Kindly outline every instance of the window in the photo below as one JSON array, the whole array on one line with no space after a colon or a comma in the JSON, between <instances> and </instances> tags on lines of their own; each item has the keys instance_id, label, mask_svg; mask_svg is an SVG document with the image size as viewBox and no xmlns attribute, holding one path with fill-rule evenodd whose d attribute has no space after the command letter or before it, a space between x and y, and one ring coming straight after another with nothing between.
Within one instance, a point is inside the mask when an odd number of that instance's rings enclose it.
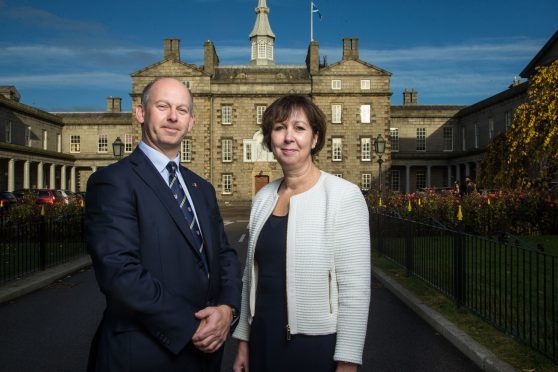
<instances>
[{"instance_id":1,"label":"window","mask_svg":"<svg viewBox=\"0 0 558 372\"><path fill-rule=\"evenodd\" d=\"M42 142L43 150L47 150L48 148L48 135L46 130L43 130L42 133Z\"/></svg>"},{"instance_id":2,"label":"window","mask_svg":"<svg viewBox=\"0 0 558 372\"><path fill-rule=\"evenodd\" d=\"M335 90L340 90L341 88L341 80L332 80L332 89Z\"/></svg>"},{"instance_id":3,"label":"window","mask_svg":"<svg viewBox=\"0 0 558 372\"><path fill-rule=\"evenodd\" d=\"M426 186L426 178L425 171L423 170L417 170L416 173L416 188L418 189L425 188Z\"/></svg>"},{"instance_id":4,"label":"window","mask_svg":"<svg viewBox=\"0 0 558 372\"><path fill-rule=\"evenodd\" d=\"M444 151L453 151L453 127L444 127L443 130L444 147Z\"/></svg>"},{"instance_id":5,"label":"window","mask_svg":"<svg viewBox=\"0 0 558 372\"><path fill-rule=\"evenodd\" d=\"M461 128L462 138L462 151L466 151L466 128L464 127Z\"/></svg>"},{"instance_id":6,"label":"window","mask_svg":"<svg viewBox=\"0 0 558 372\"><path fill-rule=\"evenodd\" d=\"M31 139L31 135L32 131L30 126L27 126L25 132L24 145L27 146L31 147L32 145Z\"/></svg>"},{"instance_id":7,"label":"window","mask_svg":"<svg viewBox=\"0 0 558 372\"><path fill-rule=\"evenodd\" d=\"M399 150L399 132L398 128L390 128L390 135L391 151L394 152L398 152Z\"/></svg>"},{"instance_id":8,"label":"window","mask_svg":"<svg viewBox=\"0 0 558 372\"><path fill-rule=\"evenodd\" d=\"M398 192L400 192L400 182L401 184L400 171L398 170L391 170L390 175L390 181L391 191Z\"/></svg>"},{"instance_id":9,"label":"window","mask_svg":"<svg viewBox=\"0 0 558 372\"><path fill-rule=\"evenodd\" d=\"M6 123L5 130L5 142L7 143L11 143L12 141L12 123L13 122L9 121Z\"/></svg>"},{"instance_id":10,"label":"window","mask_svg":"<svg viewBox=\"0 0 558 372\"><path fill-rule=\"evenodd\" d=\"M233 157L232 154L232 147L233 143L232 139L222 139L222 161L225 162L232 162Z\"/></svg>"},{"instance_id":11,"label":"window","mask_svg":"<svg viewBox=\"0 0 558 372\"><path fill-rule=\"evenodd\" d=\"M264 58L264 60L267 56L266 45L264 42L259 42L258 45L258 58Z\"/></svg>"},{"instance_id":12,"label":"window","mask_svg":"<svg viewBox=\"0 0 558 372\"><path fill-rule=\"evenodd\" d=\"M416 151L426 151L426 128L416 128Z\"/></svg>"},{"instance_id":13,"label":"window","mask_svg":"<svg viewBox=\"0 0 558 372\"><path fill-rule=\"evenodd\" d=\"M361 123L370 123L370 116L371 112L370 105L361 105L360 107L360 111Z\"/></svg>"},{"instance_id":14,"label":"window","mask_svg":"<svg viewBox=\"0 0 558 372\"><path fill-rule=\"evenodd\" d=\"M334 173L333 175L340 178L343 178L343 174L341 173Z\"/></svg>"},{"instance_id":15,"label":"window","mask_svg":"<svg viewBox=\"0 0 558 372\"><path fill-rule=\"evenodd\" d=\"M342 138L332 138L332 161L342 161Z\"/></svg>"},{"instance_id":16,"label":"window","mask_svg":"<svg viewBox=\"0 0 558 372\"><path fill-rule=\"evenodd\" d=\"M270 42L267 46L267 59L272 60L273 58L273 46Z\"/></svg>"},{"instance_id":17,"label":"window","mask_svg":"<svg viewBox=\"0 0 558 372\"><path fill-rule=\"evenodd\" d=\"M246 138L243 142L243 161L246 162L253 162L254 160L254 151L253 153L254 148L253 144L253 140L247 139Z\"/></svg>"},{"instance_id":18,"label":"window","mask_svg":"<svg viewBox=\"0 0 558 372\"><path fill-rule=\"evenodd\" d=\"M494 120L493 118L489 118L488 121L488 138L491 139L494 137Z\"/></svg>"},{"instance_id":19,"label":"window","mask_svg":"<svg viewBox=\"0 0 558 372\"><path fill-rule=\"evenodd\" d=\"M57 134L57 151L60 152L62 151L62 136L61 134Z\"/></svg>"},{"instance_id":20,"label":"window","mask_svg":"<svg viewBox=\"0 0 558 372\"><path fill-rule=\"evenodd\" d=\"M80 135L71 135L70 138L70 153L79 153L80 151Z\"/></svg>"},{"instance_id":21,"label":"window","mask_svg":"<svg viewBox=\"0 0 558 372\"><path fill-rule=\"evenodd\" d=\"M232 106L228 105L223 105L222 108L222 124L227 125L233 124L232 123L232 116L233 112L232 110Z\"/></svg>"},{"instance_id":22,"label":"window","mask_svg":"<svg viewBox=\"0 0 558 372\"><path fill-rule=\"evenodd\" d=\"M226 195L228 195L232 194L232 174L223 174L222 177L222 193Z\"/></svg>"},{"instance_id":23,"label":"window","mask_svg":"<svg viewBox=\"0 0 558 372\"><path fill-rule=\"evenodd\" d=\"M133 135L129 134L125 134L124 139L124 151L125 153L129 153L133 151Z\"/></svg>"},{"instance_id":24,"label":"window","mask_svg":"<svg viewBox=\"0 0 558 372\"><path fill-rule=\"evenodd\" d=\"M193 88L192 87L192 85L191 81L185 80L182 83L189 89Z\"/></svg>"},{"instance_id":25,"label":"window","mask_svg":"<svg viewBox=\"0 0 558 372\"><path fill-rule=\"evenodd\" d=\"M188 137L184 138L181 144L180 161L183 162L191 162L192 160L192 139Z\"/></svg>"},{"instance_id":26,"label":"window","mask_svg":"<svg viewBox=\"0 0 558 372\"><path fill-rule=\"evenodd\" d=\"M512 117L511 112L509 111L505 111L505 129L507 130L511 127Z\"/></svg>"},{"instance_id":27,"label":"window","mask_svg":"<svg viewBox=\"0 0 558 372\"><path fill-rule=\"evenodd\" d=\"M370 80L362 80L360 81L361 83L361 90L370 90Z\"/></svg>"},{"instance_id":28,"label":"window","mask_svg":"<svg viewBox=\"0 0 558 372\"><path fill-rule=\"evenodd\" d=\"M332 110L332 123L341 123L342 121L342 105L338 104L333 104L331 108Z\"/></svg>"},{"instance_id":29,"label":"window","mask_svg":"<svg viewBox=\"0 0 558 372\"><path fill-rule=\"evenodd\" d=\"M107 153L108 151L108 139L106 134L100 134L98 137L98 153Z\"/></svg>"},{"instance_id":30,"label":"window","mask_svg":"<svg viewBox=\"0 0 558 372\"><path fill-rule=\"evenodd\" d=\"M371 138L367 137L368 138L361 138L361 161L371 161Z\"/></svg>"},{"instance_id":31,"label":"window","mask_svg":"<svg viewBox=\"0 0 558 372\"><path fill-rule=\"evenodd\" d=\"M262 124L263 113L265 112L266 108L267 107L263 105L260 105L256 106L256 120L257 124Z\"/></svg>"},{"instance_id":32,"label":"window","mask_svg":"<svg viewBox=\"0 0 558 372\"><path fill-rule=\"evenodd\" d=\"M370 173L363 173L361 176L361 189L364 190L370 190L371 186L372 177Z\"/></svg>"},{"instance_id":33,"label":"window","mask_svg":"<svg viewBox=\"0 0 558 372\"><path fill-rule=\"evenodd\" d=\"M478 123L475 123L474 126L474 148L477 149L478 149L479 145L479 127Z\"/></svg>"}]
</instances>

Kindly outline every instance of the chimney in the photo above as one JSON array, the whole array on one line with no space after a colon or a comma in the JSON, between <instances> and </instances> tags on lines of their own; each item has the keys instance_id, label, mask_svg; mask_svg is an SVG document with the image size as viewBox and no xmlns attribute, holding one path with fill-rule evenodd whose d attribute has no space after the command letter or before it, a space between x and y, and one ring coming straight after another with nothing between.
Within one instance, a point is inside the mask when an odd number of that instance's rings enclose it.
<instances>
[{"instance_id":1,"label":"chimney","mask_svg":"<svg viewBox=\"0 0 558 372\"><path fill-rule=\"evenodd\" d=\"M172 59L178 61L180 61L180 40L178 39L177 39L168 38L164 39L164 59Z\"/></svg>"},{"instance_id":2,"label":"chimney","mask_svg":"<svg viewBox=\"0 0 558 372\"><path fill-rule=\"evenodd\" d=\"M418 92L413 88L411 91L411 104L413 105L417 105L418 103Z\"/></svg>"},{"instance_id":3,"label":"chimney","mask_svg":"<svg viewBox=\"0 0 558 372\"><path fill-rule=\"evenodd\" d=\"M121 112L121 98L119 97L114 97L110 96L108 97L107 98L107 112L116 113L117 113Z\"/></svg>"},{"instance_id":4,"label":"chimney","mask_svg":"<svg viewBox=\"0 0 558 372\"><path fill-rule=\"evenodd\" d=\"M358 40L358 38L344 38L343 41L343 60L355 60L359 59Z\"/></svg>"},{"instance_id":5,"label":"chimney","mask_svg":"<svg viewBox=\"0 0 558 372\"><path fill-rule=\"evenodd\" d=\"M204 64L203 68L205 72L211 75L214 75L215 69L219 64L219 59L216 52L214 45L211 41L207 40L204 44Z\"/></svg>"},{"instance_id":6,"label":"chimney","mask_svg":"<svg viewBox=\"0 0 558 372\"><path fill-rule=\"evenodd\" d=\"M20 94L15 86L0 86L0 96L4 97L6 99L14 101L19 102L21 97Z\"/></svg>"},{"instance_id":7,"label":"chimney","mask_svg":"<svg viewBox=\"0 0 558 372\"><path fill-rule=\"evenodd\" d=\"M306 60L307 69L311 75L317 75L319 72L319 44L315 41L311 41L310 46L309 44Z\"/></svg>"},{"instance_id":8,"label":"chimney","mask_svg":"<svg viewBox=\"0 0 558 372\"><path fill-rule=\"evenodd\" d=\"M403 92L403 105L415 105L418 103L418 99L417 92L414 88L410 91L406 88L405 88Z\"/></svg>"}]
</instances>

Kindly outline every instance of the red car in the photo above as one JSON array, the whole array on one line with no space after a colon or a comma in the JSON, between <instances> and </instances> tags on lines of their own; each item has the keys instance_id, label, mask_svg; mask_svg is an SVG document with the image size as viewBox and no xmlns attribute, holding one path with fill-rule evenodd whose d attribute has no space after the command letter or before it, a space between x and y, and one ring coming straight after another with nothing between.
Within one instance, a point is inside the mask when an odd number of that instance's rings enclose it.
<instances>
[{"instance_id":1,"label":"red car","mask_svg":"<svg viewBox=\"0 0 558 372\"><path fill-rule=\"evenodd\" d=\"M46 189L38 189L33 191L37 192L36 193L36 203L39 204L54 204L56 200L55 192L54 190Z\"/></svg>"},{"instance_id":2,"label":"red car","mask_svg":"<svg viewBox=\"0 0 558 372\"><path fill-rule=\"evenodd\" d=\"M22 189L14 192L15 196L20 200L24 199L26 195L31 196L35 196L35 202L38 204L54 204L56 200L54 190L46 189Z\"/></svg>"}]
</instances>

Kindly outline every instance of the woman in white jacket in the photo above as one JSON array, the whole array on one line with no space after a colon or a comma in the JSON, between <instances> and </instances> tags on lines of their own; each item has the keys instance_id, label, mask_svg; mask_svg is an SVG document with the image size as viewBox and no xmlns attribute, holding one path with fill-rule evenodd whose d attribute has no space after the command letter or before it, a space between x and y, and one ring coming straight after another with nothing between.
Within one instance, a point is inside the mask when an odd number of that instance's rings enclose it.
<instances>
[{"instance_id":1,"label":"woman in white jacket","mask_svg":"<svg viewBox=\"0 0 558 372\"><path fill-rule=\"evenodd\" d=\"M250 219L250 235L243 284L242 302L239 323L233 335L240 340L233 371L269 372L274 371L355 371L361 362L367 324L370 295L370 242L367 206L358 187L349 182L319 170L312 159L325 144L326 124L325 114L308 98L300 95L287 95L276 100L264 113L262 127L264 145L273 152L284 173L284 177L265 186L254 198Z\"/></svg>"}]
</instances>

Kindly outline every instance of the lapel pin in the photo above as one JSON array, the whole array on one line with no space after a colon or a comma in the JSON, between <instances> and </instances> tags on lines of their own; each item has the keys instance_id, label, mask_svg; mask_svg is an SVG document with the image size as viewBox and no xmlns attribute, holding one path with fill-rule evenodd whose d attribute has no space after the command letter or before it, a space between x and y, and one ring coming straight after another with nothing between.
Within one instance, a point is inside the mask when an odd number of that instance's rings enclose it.
<instances>
[{"instance_id":1,"label":"lapel pin","mask_svg":"<svg viewBox=\"0 0 558 372\"><path fill-rule=\"evenodd\" d=\"M197 188L198 186L196 182L195 182L191 185L193 185L193 187Z\"/></svg>"}]
</instances>

